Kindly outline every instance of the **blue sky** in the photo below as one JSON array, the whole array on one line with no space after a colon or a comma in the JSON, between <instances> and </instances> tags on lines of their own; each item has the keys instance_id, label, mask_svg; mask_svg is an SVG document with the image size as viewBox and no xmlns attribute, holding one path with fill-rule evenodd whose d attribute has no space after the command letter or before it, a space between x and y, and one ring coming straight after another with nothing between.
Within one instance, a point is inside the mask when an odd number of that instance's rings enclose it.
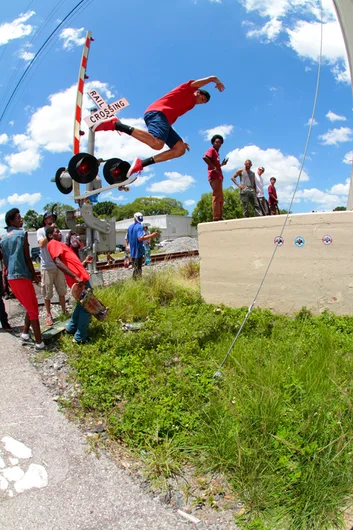
<instances>
[{"instance_id":1,"label":"blue sky","mask_svg":"<svg viewBox=\"0 0 353 530\"><path fill-rule=\"evenodd\" d=\"M50 181L60 166L66 166L72 154L73 121L78 73L85 33L91 29L94 38L89 55L86 88L96 88L108 102L125 96L131 105L119 113L119 119L143 128L143 113L149 104L182 82L217 74L227 89L221 94L210 84L211 102L198 106L177 121L174 128L190 145L191 151L182 158L151 166L132 186L129 194L114 190L101 195L99 200L112 200L120 204L142 196L169 196L181 201L190 213L203 193L210 191L203 155L210 145L209 138L218 131L226 137L220 156L229 155L224 187L231 186L230 176L250 157L254 168L264 165L266 185L271 176L276 176L280 207L287 208L297 178L306 140L315 92L320 38L319 3L313 0L182 0L176 2L133 0L85 0L78 13L61 28L30 71L0 124L0 227L6 210L17 205L23 214L31 207L39 212L50 201L73 203L69 196L62 195ZM346 203L352 162L353 124L352 119L352 94L343 41L331 0L324 0L324 21L323 66L317 109L308 156L292 212L325 211ZM0 17L0 112L4 109L10 94L32 58L55 27L76 4L78 0L18 0L3 4ZM105 158L118 157L130 162L137 156L151 156L154 151L130 137L111 132L96 133L96 156ZM84 118L91 104L87 95L84 99ZM82 139L82 150L86 149L87 133Z\"/></svg>"}]
</instances>

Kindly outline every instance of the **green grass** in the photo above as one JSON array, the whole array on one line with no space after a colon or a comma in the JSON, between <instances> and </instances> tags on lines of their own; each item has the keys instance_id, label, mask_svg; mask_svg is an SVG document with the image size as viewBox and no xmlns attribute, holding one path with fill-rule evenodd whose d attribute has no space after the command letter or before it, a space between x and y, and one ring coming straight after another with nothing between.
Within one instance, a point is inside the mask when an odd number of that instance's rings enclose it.
<instances>
[{"instance_id":1,"label":"green grass","mask_svg":"<svg viewBox=\"0 0 353 530\"><path fill-rule=\"evenodd\" d=\"M210 470L224 474L240 500L245 503L246 513L237 522L245 529L296 529L301 530L342 528L342 511L350 502L353 479L353 408L353 317L336 317L328 313L314 318L305 308L293 319L273 314L267 310L254 310L222 372L222 380L213 377L244 317L246 309L217 308L204 303L195 287L193 265L176 273L145 275L141 281L130 281L97 291L98 296L110 309L109 320L92 325L93 344L74 349L68 338L63 338L63 348L68 351L81 388L80 400L83 411L102 417L107 424L109 435L143 454L150 477L162 481L176 473L180 474L183 464L193 464L200 473ZM120 321L144 321L144 327L138 332L123 333ZM186 287L190 281L194 288Z\"/></svg>"}]
</instances>

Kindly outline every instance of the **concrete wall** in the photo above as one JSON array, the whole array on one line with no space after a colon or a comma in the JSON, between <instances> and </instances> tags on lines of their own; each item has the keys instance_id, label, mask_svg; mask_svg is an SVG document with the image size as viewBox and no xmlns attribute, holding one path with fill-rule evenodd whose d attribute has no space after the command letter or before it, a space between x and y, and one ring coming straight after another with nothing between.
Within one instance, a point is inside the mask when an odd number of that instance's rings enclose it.
<instances>
[{"instance_id":1,"label":"concrete wall","mask_svg":"<svg viewBox=\"0 0 353 530\"><path fill-rule=\"evenodd\" d=\"M337 212L301 214L291 214L283 234L284 242L283 246L278 247L264 284L256 302L257 307L266 307L278 313L291 314L305 306L317 314L327 309L338 314L353 314L353 212ZM249 306L254 298L265 273L275 246L274 240L280 233L286 216L276 216L233 220L202 224L198 226L201 267L201 293L207 303L222 304L233 307ZM293 243L297 236L305 238L305 245L300 248ZM326 245L321 241L324 235L332 236L332 244Z\"/></svg>"}]
</instances>

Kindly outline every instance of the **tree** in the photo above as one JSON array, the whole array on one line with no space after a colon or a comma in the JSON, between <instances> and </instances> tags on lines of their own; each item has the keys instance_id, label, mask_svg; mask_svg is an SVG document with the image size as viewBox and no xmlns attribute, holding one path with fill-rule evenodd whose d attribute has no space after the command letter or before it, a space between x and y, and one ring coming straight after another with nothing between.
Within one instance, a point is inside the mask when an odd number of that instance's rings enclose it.
<instances>
[{"instance_id":1,"label":"tree","mask_svg":"<svg viewBox=\"0 0 353 530\"><path fill-rule=\"evenodd\" d=\"M47 211L51 212L53 209L57 216L56 225L61 229L66 229L68 228L66 222L66 211L72 210L76 209L73 206L65 204L59 203L61 202L55 203L52 203L54 202L46 204L43 209L45 213ZM43 218L41 215L40 224L41 227Z\"/></svg>"},{"instance_id":2,"label":"tree","mask_svg":"<svg viewBox=\"0 0 353 530\"><path fill-rule=\"evenodd\" d=\"M23 217L24 227L26 229L33 229L37 230L38 228L42 226L42 216L32 209L29 209Z\"/></svg>"},{"instance_id":3,"label":"tree","mask_svg":"<svg viewBox=\"0 0 353 530\"><path fill-rule=\"evenodd\" d=\"M337 206L337 207L332 210L334 211L346 211L346 207L342 206Z\"/></svg>"},{"instance_id":4,"label":"tree","mask_svg":"<svg viewBox=\"0 0 353 530\"><path fill-rule=\"evenodd\" d=\"M244 217L240 197L240 193L238 189L235 190L231 187L223 190L225 202L223 209L223 219L229 219L240 218ZM212 193L210 192L202 195L193 212L191 225L195 227L200 223L205 222L210 222L213 220L212 207Z\"/></svg>"},{"instance_id":5,"label":"tree","mask_svg":"<svg viewBox=\"0 0 353 530\"><path fill-rule=\"evenodd\" d=\"M122 207L121 212L125 214L125 217L133 217L135 212L140 211L145 216L162 215L164 214L186 216L189 212L183 208L182 203L173 198L166 198L144 197L136 199L131 203Z\"/></svg>"},{"instance_id":6,"label":"tree","mask_svg":"<svg viewBox=\"0 0 353 530\"><path fill-rule=\"evenodd\" d=\"M115 211L117 210L117 206L114 202L110 201L104 201L99 203L99 202L94 205L93 210L94 214L99 217L110 218L115 217Z\"/></svg>"}]
</instances>

